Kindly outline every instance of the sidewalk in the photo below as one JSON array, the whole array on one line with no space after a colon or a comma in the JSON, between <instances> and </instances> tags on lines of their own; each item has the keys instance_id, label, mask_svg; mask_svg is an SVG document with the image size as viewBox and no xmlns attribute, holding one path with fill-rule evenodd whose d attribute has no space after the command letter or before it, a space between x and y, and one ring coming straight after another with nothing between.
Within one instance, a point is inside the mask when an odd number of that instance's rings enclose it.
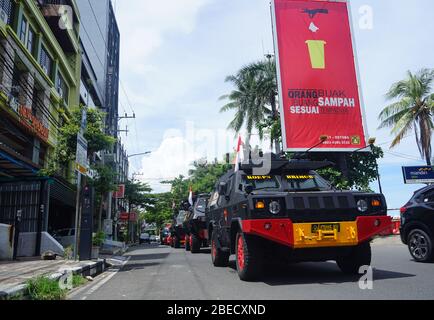
<instances>
[{"instance_id":1,"label":"sidewalk","mask_svg":"<svg viewBox=\"0 0 434 320\"><path fill-rule=\"evenodd\" d=\"M26 282L31 279L42 275L57 279L61 277L65 272L61 270L67 269L72 270L76 274L80 274L84 276L95 276L105 271L106 267L106 259L101 259L97 261L86 261L78 262L59 259L52 261L44 261L39 258L34 258L32 259L20 259L19 261L11 262L0 262L0 300L22 294L25 294L26 288Z\"/></svg>"}]
</instances>

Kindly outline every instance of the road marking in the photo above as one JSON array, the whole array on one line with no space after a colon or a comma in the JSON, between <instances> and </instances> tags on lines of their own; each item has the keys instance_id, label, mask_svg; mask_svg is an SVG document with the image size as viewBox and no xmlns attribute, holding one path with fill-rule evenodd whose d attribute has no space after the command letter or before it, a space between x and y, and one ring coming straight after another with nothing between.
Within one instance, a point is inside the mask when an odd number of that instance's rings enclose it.
<instances>
[{"instance_id":1,"label":"road marking","mask_svg":"<svg viewBox=\"0 0 434 320\"><path fill-rule=\"evenodd\" d=\"M128 263L131 258L132 257L128 257L122 264L118 269L112 269L107 271L106 274L110 272L110 274L106 275L103 274L103 278L86 292L81 300L85 300L99 289L105 284L109 281L120 271L121 271L124 266ZM78 295L81 291L78 291L72 295L70 295L70 298Z\"/></svg>"}]
</instances>

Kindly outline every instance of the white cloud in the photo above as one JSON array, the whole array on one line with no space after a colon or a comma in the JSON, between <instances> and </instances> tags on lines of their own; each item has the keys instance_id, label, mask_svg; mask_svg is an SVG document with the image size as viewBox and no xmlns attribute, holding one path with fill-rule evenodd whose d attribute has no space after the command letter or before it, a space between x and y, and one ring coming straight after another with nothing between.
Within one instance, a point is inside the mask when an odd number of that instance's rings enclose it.
<instances>
[{"instance_id":1,"label":"white cloud","mask_svg":"<svg viewBox=\"0 0 434 320\"><path fill-rule=\"evenodd\" d=\"M120 26L122 36L121 47L121 63L124 72L132 72L143 71L146 67L147 60L163 43L166 36L171 33L189 34L194 30L196 23L196 19L200 9L211 1L209 0L168 0L164 1L144 0L128 0L118 4L117 18Z\"/></svg>"},{"instance_id":2,"label":"white cloud","mask_svg":"<svg viewBox=\"0 0 434 320\"><path fill-rule=\"evenodd\" d=\"M168 191L168 186L163 185L159 182L166 180L170 180L182 174L187 176L193 162L200 157L192 148L188 141L182 137L169 137L163 141L158 150L142 160L143 175L139 179L149 183L155 192L163 192Z\"/></svg>"}]
</instances>

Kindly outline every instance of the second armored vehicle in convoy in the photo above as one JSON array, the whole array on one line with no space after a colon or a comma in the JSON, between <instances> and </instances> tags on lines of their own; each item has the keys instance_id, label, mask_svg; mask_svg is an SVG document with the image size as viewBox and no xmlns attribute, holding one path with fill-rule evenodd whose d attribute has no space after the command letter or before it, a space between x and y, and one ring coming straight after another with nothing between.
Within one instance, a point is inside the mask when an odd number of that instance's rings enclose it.
<instances>
[{"instance_id":1,"label":"second armored vehicle in convoy","mask_svg":"<svg viewBox=\"0 0 434 320\"><path fill-rule=\"evenodd\" d=\"M392 221L387 215L387 208L385 198L382 194L350 191L338 191L315 171L334 164L327 162L315 162L304 160L288 160L272 155L269 175L255 175L257 166L252 163L239 166L239 171L232 170L220 179L209 201L207 210L208 220L208 231L211 241L212 261L215 267L228 267L230 254L236 254L236 269L241 280L252 281L262 274L264 263L273 260L293 262L310 261L325 261L334 260L344 273L357 274L361 267L371 265L371 240L375 237L391 227Z\"/></svg>"},{"instance_id":2,"label":"second armored vehicle in convoy","mask_svg":"<svg viewBox=\"0 0 434 320\"><path fill-rule=\"evenodd\" d=\"M208 236L206 220L206 209L209 197L209 194L203 194L193 199L194 205L190 209L188 214L184 222L184 228L186 235L186 243L185 247L187 251L190 251L194 254L199 253L202 247L208 247Z\"/></svg>"}]
</instances>

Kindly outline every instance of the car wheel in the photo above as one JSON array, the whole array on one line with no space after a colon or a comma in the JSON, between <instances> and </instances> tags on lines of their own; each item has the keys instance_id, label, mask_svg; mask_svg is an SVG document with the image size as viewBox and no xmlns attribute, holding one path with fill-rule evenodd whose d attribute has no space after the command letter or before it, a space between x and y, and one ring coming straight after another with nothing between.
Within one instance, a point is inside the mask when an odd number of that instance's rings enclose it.
<instances>
[{"instance_id":1,"label":"car wheel","mask_svg":"<svg viewBox=\"0 0 434 320\"><path fill-rule=\"evenodd\" d=\"M253 238L246 236L241 232L238 232L236 239L236 260L237 270L239 277L242 281L253 281L257 279L261 274L263 269L264 261L261 247L257 244L257 240Z\"/></svg>"},{"instance_id":2,"label":"car wheel","mask_svg":"<svg viewBox=\"0 0 434 320\"><path fill-rule=\"evenodd\" d=\"M192 239L191 246L191 252L194 254L200 253L201 245L201 239L199 239L196 235L192 235L191 238Z\"/></svg>"},{"instance_id":3,"label":"car wheel","mask_svg":"<svg viewBox=\"0 0 434 320\"><path fill-rule=\"evenodd\" d=\"M214 232L212 236L211 250L212 262L215 267L228 267L229 263L229 258L230 256L228 252L223 252L217 245L217 236Z\"/></svg>"},{"instance_id":4,"label":"car wheel","mask_svg":"<svg viewBox=\"0 0 434 320\"><path fill-rule=\"evenodd\" d=\"M363 266L370 266L372 261L372 253L371 246L370 242L366 242L354 248L350 254L346 256L343 256L337 259L337 263L342 272L346 274L355 275L359 274L360 268Z\"/></svg>"},{"instance_id":5,"label":"car wheel","mask_svg":"<svg viewBox=\"0 0 434 320\"><path fill-rule=\"evenodd\" d=\"M414 259L418 262L423 262L421 263L430 262L433 260L433 253L432 240L430 236L424 231L420 229L416 229L411 231L408 237L408 246L411 254Z\"/></svg>"},{"instance_id":6,"label":"car wheel","mask_svg":"<svg viewBox=\"0 0 434 320\"><path fill-rule=\"evenodd\" d=\"M185 247L186 251L190 251L191 249L190 241L190 237L188 236L186 236L185 241Z\"/></svg>"}]
</instances>

